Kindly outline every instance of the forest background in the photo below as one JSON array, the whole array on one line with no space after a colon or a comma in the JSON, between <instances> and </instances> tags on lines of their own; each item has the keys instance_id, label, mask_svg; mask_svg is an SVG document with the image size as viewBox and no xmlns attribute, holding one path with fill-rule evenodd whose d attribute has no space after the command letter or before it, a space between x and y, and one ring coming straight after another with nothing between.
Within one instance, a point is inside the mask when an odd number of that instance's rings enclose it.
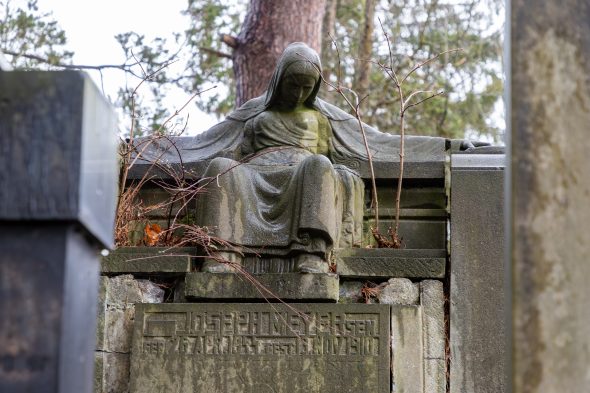
<instances>
[{"instance_id":1,"label":"forest background","mask_svg":"<svg viewBox=\"0 0 590 393\"><path fill-rule=\"evenodd\" d=\"M155 37L148 32L122 30L116 37L121 49L119 62L111 64L74 64L74 49L68 43L68 32L63 30L46 3L35 0L0 0L0 50L14 69L83 69L98 75L99 86L103 84L108 70L116 70L125 75L116 93L109 95L122 116L124 127L133 116L136 131L145 134L161 129L161 124L185 102L170 108L166 96L182 90L189 96L202 91L191 103L203 113L221 118L246 100L262 93L274 66L274 61L292 37L300 37L320 52L326 79L351 89L362 99L362 120L387 132L396 133L399 128L399 104L393 86L377 63L392 64L399 75L405 74L416 65L440 53L444 54L416 71L406 83L407 90L444 90L446 94L425 102L406 119L406 134L478 139L502 142L504 129L502 97L503 88L502 65L503 0L363 0L269 1L188 0L182 11L186 25L171 24L167 36ZM204 121L191 121L181 114L165 128L171 133L204 131ZM341 96L324 87L321 96L345 109ZM162 7L162 3L143 2L144 7ZM143 10L139 9L128 18L141 18ZM459 47L461 51L444 53Z\"/></svg>"}]
</instances>

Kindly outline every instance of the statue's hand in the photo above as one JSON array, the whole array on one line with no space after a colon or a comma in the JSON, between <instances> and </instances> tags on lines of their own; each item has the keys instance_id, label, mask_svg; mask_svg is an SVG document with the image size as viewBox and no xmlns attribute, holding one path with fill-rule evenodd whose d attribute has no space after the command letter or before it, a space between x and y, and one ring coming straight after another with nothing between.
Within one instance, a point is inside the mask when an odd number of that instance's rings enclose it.
<instances>
[{"instance_id":1,"label":"statue's hand","mask_svg":"<svg viewBox=\"0 0 590 393\"><path fill-rule=\"evenodd\" d=\"M453 139L447 140L450 144L449 146L452 152L465 151L470 149L488 146L491 146L491 143L482 141L473 141L465 139Z\"/></svg>"}]
</instances>

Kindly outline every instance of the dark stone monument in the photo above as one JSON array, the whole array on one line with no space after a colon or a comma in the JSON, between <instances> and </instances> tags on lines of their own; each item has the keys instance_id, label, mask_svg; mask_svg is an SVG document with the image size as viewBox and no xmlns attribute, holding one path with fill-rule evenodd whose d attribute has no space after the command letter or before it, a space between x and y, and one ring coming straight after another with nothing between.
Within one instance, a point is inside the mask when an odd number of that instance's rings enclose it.
<instances>
[{"instance_id":1,"label":"dark stone monument","mask_svg":"<svg viewBox=\"0 0 590 393\"><path fill-rule=\"evenodd\" d=\"M0 224L0 392L90 392L92 388L96 313L100 247L112 247L117 174L115 117L109 105L86 75L76 72L0 72Z\"/></svg>"},{"instance_id":2,"label":"dark stone monument","mask_svg":"<svg viewBox=\"0 0 590 393\"><path fill-rule=\"evenodd\" d=\"M385 393L390 391L389 381L390 309L388 305L269 304L196 304L137 305L133 342L130 391L138 393L148 391L250 393L372 392Z\"/></svg>"}]
</instances>

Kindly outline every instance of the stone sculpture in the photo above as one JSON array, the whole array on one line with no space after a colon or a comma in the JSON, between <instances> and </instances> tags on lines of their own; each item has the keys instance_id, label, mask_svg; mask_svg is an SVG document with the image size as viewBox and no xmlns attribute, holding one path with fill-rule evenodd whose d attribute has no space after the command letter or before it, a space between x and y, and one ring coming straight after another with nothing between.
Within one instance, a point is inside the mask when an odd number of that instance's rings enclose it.
<instances>
[{"instance_id":1,"label":"stone sculpture","mask_svg":"<svg viewBox=\"0 0 590 393\"><path fill-rule=\"evenodd\" d=\"M231 243L234 247L218 250L219 254L204 262L203 270L209 272L233 271L232 267L217 262L216 258L222 257L233 262L239 262L243 253L294 260L296 270L302 272L328 272L327 258L333 247L352 247L360 245L362 226L364 185L358 174L346 166L336 163L348 159L366 159L365 149L356 119L339 109L317 98L321 82L320 73L321 67L318 54L304 43L293 43L287 47L279 60L266 93L262 96L251 100L229 115L227 119L197 138L193 152L214 148L221 150L219 144L225 142L228 148L239 141L242 159L240 163L232 158L218 157L211 160L204 177L216 177L198 201L197 224L211 228L214 235ZM367 126L367 132L376 157L398 155L399 137L381 133ZM427 144L432 138L412 137L414 143Z\"/></svg>"}]
</instances>

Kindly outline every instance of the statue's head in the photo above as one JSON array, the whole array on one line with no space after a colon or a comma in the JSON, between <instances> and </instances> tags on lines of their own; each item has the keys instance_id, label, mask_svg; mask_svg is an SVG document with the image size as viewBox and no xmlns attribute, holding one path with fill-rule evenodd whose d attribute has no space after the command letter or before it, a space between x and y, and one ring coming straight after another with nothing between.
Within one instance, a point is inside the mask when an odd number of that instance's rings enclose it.
<instances>
[{"instance_id":1,"label":"statue's head","mask_svg":"<svg viewBox=\"0 0 590 393\"><path fill-rule=\"evenodd\" d=\"M304 105L312 107L319 89L321 82L320 74L321 70L321 65L318 53L305 44L297 42L291 44L285 49L278 62L268 88L265 103L266 108L277 105L291 107L295 107L299 105Z\"/></svg>"}]
</instances>

